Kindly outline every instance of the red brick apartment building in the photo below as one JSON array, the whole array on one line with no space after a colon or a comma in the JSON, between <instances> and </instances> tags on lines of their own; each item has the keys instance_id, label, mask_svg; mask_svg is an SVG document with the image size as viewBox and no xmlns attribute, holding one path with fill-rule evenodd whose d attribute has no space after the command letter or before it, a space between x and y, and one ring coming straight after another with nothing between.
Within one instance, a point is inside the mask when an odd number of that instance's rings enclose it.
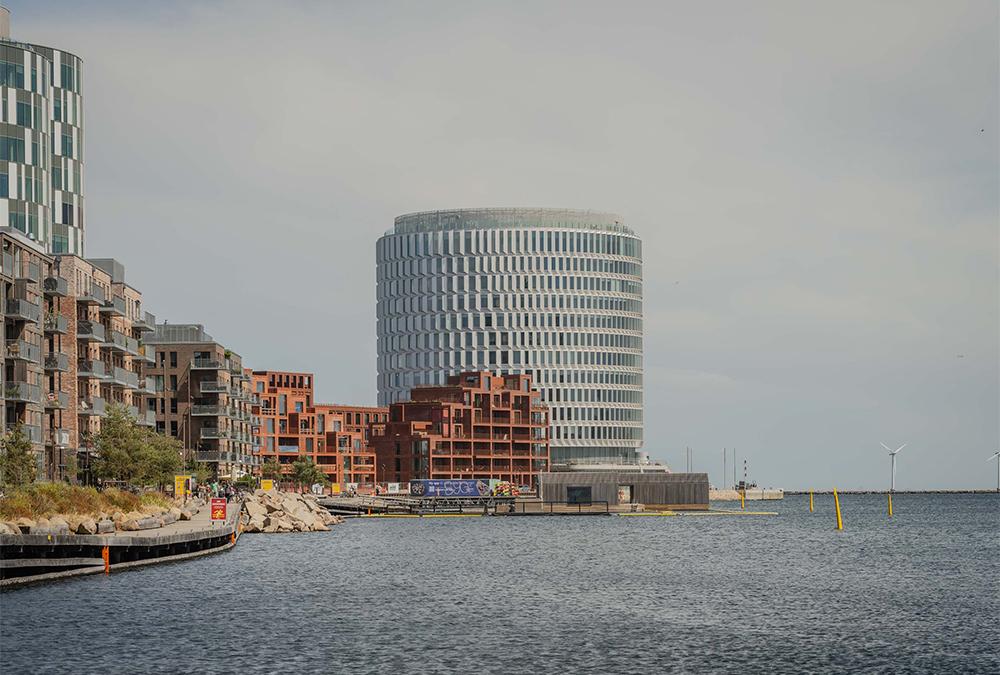
<instances>
[{"instance_id":1,"label":"red brick apartment building","mask_svg":"<svg viewBox=\"0 0 1000 675\"><path fill-rule=\"evenodd\" d=\"M548 470L550 458L548 409L540 402L540 393L532 389L530 375L494 375L488 372L465 372L448 378L448 385L418 386L410 391L411 400L392 404L389 408L389 421L382 430L373 428L371 440L382 481L403 482L415 479L500 479L522 485L537 485L537 475Z\"/></svg>"},{"instance_id":2,"label":"red brick apartment building","mask_svg":"<svg viewBox=\"0 0 1000 675\"><path fill-rule=\"evenodd\" d=\"M253 389L260 400L255 412L260 418L259 437L262 461L276 459L291 472L291 463L303 456L310 458L321 468L331 481L342 489L346 484L357 483L361 489L372 486L376 480L374 453L368 447L367 441L369 425L384 424L388 409L382 408L316 404L314 398L314 378L313 374L276 371L252 371Z\"/></svg>"}]
</instances>

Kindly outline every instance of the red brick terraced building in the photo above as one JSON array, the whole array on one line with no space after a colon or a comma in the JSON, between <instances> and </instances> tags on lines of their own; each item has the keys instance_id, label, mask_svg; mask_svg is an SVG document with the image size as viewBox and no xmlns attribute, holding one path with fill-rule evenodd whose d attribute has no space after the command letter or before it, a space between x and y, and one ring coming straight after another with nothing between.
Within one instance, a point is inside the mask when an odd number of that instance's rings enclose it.
<instances>
[{"instance_id":1,"label":"red brick terraced building","mask_svg":"<svg viewBox=\"0 0 1000 675\"><path fill-rule=\"evenodd\" d=\"M345 490L348 484L357 483L359 490L368 491L376 481L375 458L367 443L369 425L383 424L388 412L385 408L316 404L314 397L314 376L310 373L275 371L252 371L252 386L260 401L253 413L261 418L258 430L262 461L277 460L287 473L291 473L291 464L301 457L307 457L317 464L337 489Z\"/></svg>"},{"instance_id":2,"label":"red brick terraced building","mask_svg":"<svg viewBox=\"0 0 1000 675\"><path fill-rule=\"evenodd\" d=\"M495 375L488 372L464 372L449 377L446 385L419 386L411 390L409 401L393 403L389 408L389 420L383 429L372 428L370 443L375 452L380 482L404 482L416 479L498 479L532 487L537 486L538 474L549 470L550 460L548 408L541 403L540 393L532 389L530 375Z\"/></svg>"}]
</instances>

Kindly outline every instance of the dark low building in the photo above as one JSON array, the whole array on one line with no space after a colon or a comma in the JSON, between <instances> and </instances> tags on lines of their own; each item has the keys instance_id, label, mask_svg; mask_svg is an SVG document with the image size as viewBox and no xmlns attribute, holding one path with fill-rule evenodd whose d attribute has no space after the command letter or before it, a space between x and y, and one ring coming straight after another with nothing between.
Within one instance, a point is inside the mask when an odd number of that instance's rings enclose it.
<instances>
[{"instance_id":1,"label":"dark low building","mask_svg":"<svg viewBox=\"0 0 1000 675\"><path fill-rule=\"evenodd\" d=\"M648 509L693 510L707 510L709 506L709 483L707 473L672 473L660 467L644 468L640 466L619 466L610 468L579 469L541 473L539 477L541 498L546 501L577 503L607 502L611 507L629 504L641 504Z\"/></svg>"}]
</instances>

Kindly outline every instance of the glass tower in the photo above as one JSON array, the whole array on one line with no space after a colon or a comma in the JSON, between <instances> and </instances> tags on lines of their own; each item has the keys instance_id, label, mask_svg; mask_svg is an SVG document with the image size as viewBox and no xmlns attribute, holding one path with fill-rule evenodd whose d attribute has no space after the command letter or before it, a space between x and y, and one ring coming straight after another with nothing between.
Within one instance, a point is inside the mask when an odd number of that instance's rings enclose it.
<instances>
[{"instance_id":1,"label":"glass tower","mask_svg":"<svg viewBox=\"0 0 1000 675\"><path fill-rule=\"evenodd\" d=\"M393 228L377 241L377 387L380 406L407 399L412 386L445 383L447 375L472 370L530 374L550 408L552 462L634 462L643 441L642 320L642 255L640 238L614 214L558 209L491 208L417 213L397 217Z\"/></svg>"},{"instance_id":2,"label":"glass tower","mask_svg":"<svg viewBox=\"0 0 1000 675\"><path fill-rule=\"evenodd\" d=\"M0 223L19 230L42 244L49 253L84 254L83 181L83 114L81 92L82 61L70 53L47 47L19 42L9 38L9 11L0 7Z\"/></svg>"}]
</instances>

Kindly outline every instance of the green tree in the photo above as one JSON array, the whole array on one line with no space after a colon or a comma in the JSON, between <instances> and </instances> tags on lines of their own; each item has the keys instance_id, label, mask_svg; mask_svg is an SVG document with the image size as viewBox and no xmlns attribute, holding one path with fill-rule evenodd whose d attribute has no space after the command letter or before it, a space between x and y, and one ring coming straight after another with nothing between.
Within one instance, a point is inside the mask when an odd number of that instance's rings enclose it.
<instances>
[{"instance_id":1,"label":"green tree","mask_svg":"<svg viewBox=\"0 0 1000 675\"><path fill-rule=\"evenodd\" d=\"M214 472L209 464L190 459L185 466L186 473L193 475L199 484L208 483L214 476Z\"/></svg>"},{"instance_id":2,"label":"green tree","mask_svg":"<svg viewBox=\"0 0 1000 675\"><path fill-rule=\"evenodd\" d=\"M151 431L147 431L144 441L140 463L142 468L141 483L146 484L156 484L161 490L167 485L172 483L175 475L179 474L182 466L182 454L183 446L179 440Z\"/></svg>"},{"instance_id":3,"label":"green tree","mask_svg":"<svg viewBox=\"0 0 1000 675\"><path fill-rule=\"evenodd\" d=\"M0 438L0 483L16 487L32 483L37 476L37 464L30 440L24 432L21 424L17 423L12 429Z\"/></svg>"},{"instance_id":4,"label":"green tree","mask_svg":"<svg viewBox=\"0 0 1000 675\"><path fill-rule=\"evenodd\" d=\"M146 451L146 435L125 407L118 404L113 404L107 407L106 415L101 422L101 429L93 438L97 455L93 468L95 477L102 480L111 480L135 483L139 477L144 477L148 470L144 463L149 460Z\"/></svg>"},{"instance_id":5,"label":"green tree","mask_svg":"<svg viewBox=\"0 0 1000 675\"><path fill-rule=\"evenodd\" d=\"M236 484L248 490L252 490L256 489L257 485L257 481L256 477L250 474L246 474L237 479Z\"/></svg>"},{"instance_id":6,"label":"green tree","mask_svg":"<svg viewBox=\"0 0 1000 675\"><path fill-rule=\"evenodd\" d=\"M282 475L282 465L275 459L269 459L263 463L261 469L261 474L264 479L276 480L280 480Z\"/></svg>"},{"instance_id":7,"label":"green tree","mask_svg":"<svg viewBox=\"0 0 1000 675\"><path fill-rule=\"evenodd\" d=\"M311 459L305 457L301 457L292 464L292 478L301 491L303 485L311 485L317 483L325 485L329 482L326 476L322 471Z\"/></svg>"}]
</instances>

